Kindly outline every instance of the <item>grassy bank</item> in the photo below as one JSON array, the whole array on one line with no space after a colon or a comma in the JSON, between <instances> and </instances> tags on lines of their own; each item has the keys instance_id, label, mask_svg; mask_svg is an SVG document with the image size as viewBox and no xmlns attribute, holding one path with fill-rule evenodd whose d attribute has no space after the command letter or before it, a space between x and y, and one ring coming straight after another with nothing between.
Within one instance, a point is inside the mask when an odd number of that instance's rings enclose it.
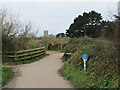
<instances>
[{"instance_id":1,"label":"grassy bank","mask_svg":"<svg viewBox=\"0 0 120 90\"><path fill-rule=\"evenodd\" d=\"M118 67L117 62L118 64L117 54L117 50L116 45L112 42L108 40L97 39L88 37L84 37L80 38L75 38L71 39L67 46L65 48L65 52L68 52L73 53L71 57L68 59L67 60L61 69L61 71L68 80L72 81L72 82L76 87L85 88L118 88L118 82L119 78L118 73ZM82 57L81 57L84 53L89 55L89 58L87 62L87 70L85 73L83 70L83 62Z\"/></svg>"},{"instance_id":2,"label":"grassy bank","mask_svg":"<svg viewBox=\"0 0 120 90\"><path fill-rule=\"evenodd\" d=\"M77 88L112 88L110 87L115 88L119 87L118 86L118 80L116 79L109 80L102 78L97 79L99 80L95 80L93 76L89 73L88 73L83 70L81 70L75 67L73 64L65 63L60 70L64 77L68 80L70 80L71 83Z\"/></svg>"},{"instance_id":3,"label":"grassy bank","mask_svg":"<svg viewBox=\"0 0 120 90\"><path fill-rule=\"evenodd\" d=\"M5 85L13 74L12 69L11 67L3 67L2 70L2 86Z\"/></svg>"}]
</instances>

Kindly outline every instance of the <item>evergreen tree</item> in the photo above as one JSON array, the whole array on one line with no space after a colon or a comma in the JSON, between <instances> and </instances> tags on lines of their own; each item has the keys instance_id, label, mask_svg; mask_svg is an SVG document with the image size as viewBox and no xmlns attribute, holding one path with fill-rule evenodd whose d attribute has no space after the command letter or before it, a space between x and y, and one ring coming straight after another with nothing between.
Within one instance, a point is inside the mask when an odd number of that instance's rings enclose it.
<instances>
[{"instance_id":1,"label":"evergreen tree","mask_svg":"<svg viewBox=\"0 0 120 90\"><path fill-rule=\"evenodd\" d=\"M92 11L88 13L84 12L83 15L79 15L78 17L74 19L74 21L70 26L68 30L66 30L66 34L67 36L72 38L73 37L81 37L86 35L90 37L95 37L93 38L100 36L101 31L103 27L104 27L102 18L101 14L94 11Z\"/></svg>"}]
</instances>

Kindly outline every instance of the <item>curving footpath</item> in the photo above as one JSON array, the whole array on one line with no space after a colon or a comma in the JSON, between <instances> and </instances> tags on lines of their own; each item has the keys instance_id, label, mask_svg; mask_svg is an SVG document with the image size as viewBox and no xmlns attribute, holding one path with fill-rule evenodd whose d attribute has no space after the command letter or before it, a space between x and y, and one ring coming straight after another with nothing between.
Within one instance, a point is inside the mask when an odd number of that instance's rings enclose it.
<instances>
[{"instance_id":1,"label":"curving footpath","mask_svg":"<svg viewBox=\"0 0 120 90\"><path fill-rule=\"evenodd\" d=\"M4 88L73 88L73 86L58 73L58 71L63 64L61 60L61 58L63 54L61 53L56 52L52 51L47 52L50 54L50 55L39 60L35 62L29 64L25 64L21 66L20 66L15 75L8 83Z\"/></svg>"}]
</instances>

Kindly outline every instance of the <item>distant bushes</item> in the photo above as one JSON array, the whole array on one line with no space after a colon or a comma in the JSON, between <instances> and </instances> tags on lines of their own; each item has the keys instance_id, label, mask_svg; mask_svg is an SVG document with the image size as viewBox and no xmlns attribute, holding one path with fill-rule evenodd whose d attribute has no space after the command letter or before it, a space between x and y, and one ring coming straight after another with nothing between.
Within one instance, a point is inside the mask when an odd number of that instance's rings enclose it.
<instances>
[{"instance_id":1,"label":"distant bushes","mask_svg":"<svg viewBox=\"0 0 120 90\"><path fill-rule=\"evenodd\" d=\"M116 81L118 80L118 69L117 62L118 64L117 55L117 49L115 45L111 42L106 40L96 39L88 37L83 37L81 38L77 38L71 39L71 40L67 46L65 48L65 52L69 52L74 53L71 57L67 62L67 64L63 65L62 70L64 73L67 73L63 71L67 70L66 69L67 67L71 68L74 66L78 72L80 72L84 73L83 70L83 61L81 57L83 53L84 54L85 53L89 55L89 60L87 62L87 74L83 77L85 78L89 78L88 80L86 79L86 82L90 82L89 81L90 80L94 82L89 83L89 88L94 87L93 83L94 85L95 83L95 87L101 88L99 87L109 87L107 88L117 87L117 83L118 84ZM81 85L82 81L77 83L77 84L81 84L76 86L79 86L82 88L84 88L87 86ZM80 75L79 74L80 79L82 76ZM106 85L102 85L105 83L107 83ZM115 85L111 84L114 83L115 83ZM71 63L73 66L71 67ZM70 76L73 78L74 78L75 77ZM73 81L75 79L72 79L72 80ZM66 65L66 68L65 67Z\"/></svg>"},{"instance_id":2,"label":"distant bushes","mask_svg":"<svg viewBox=\"0 0 120 90\"><path fill-rule=\"evenodd\" d=\"M65 46L68 45L69 39L70 38L44 38L40 40L39 43L43 45L45 45L48 50L52 50L63 51Z\"/></svg>"}]
</instances>

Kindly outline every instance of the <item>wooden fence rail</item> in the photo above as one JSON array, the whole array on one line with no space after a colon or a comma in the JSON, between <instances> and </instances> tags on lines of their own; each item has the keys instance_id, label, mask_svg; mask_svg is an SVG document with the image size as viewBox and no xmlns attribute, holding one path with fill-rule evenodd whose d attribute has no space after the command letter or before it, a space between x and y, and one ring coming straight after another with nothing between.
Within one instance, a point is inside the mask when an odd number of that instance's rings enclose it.
<instances>
[{"instance_id":1,"label":"wooden fence rail","mask_svg":"<svg viewBox=\"0 0 120 90\"><path fill-rule=\"evenodd\" d=\"M38 48L26 50L17 51L11 52L3 52L3 56L2 54L3 57L13 61L17 61L24 60L32 59L37 57L41 57L40 56L45 54L45 47L40 47L42 48Z\"/></svg>"}]
</instances>

